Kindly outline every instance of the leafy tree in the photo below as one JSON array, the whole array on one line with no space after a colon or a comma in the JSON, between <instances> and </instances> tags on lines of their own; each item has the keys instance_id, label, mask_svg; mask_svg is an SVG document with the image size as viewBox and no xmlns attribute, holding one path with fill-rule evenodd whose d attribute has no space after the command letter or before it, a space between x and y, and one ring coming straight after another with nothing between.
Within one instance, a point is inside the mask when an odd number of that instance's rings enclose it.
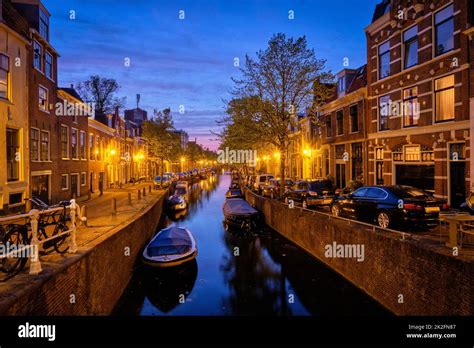
<instances>
[{"instance_id":1,"label":"leafy tree","mask_svg":"<svg viewBox=\"0 0 474 348\"><path fill-rule=\"evenodd\" d=\"M154 110L154 114L151 119L143 123L143 138L146 140L153 155L160 159L161 165L161 180L163 179L164 169L164 161L175 159L181 146L179 135L174 132L175 130L170 109L168 108L162 111Z\"/></svg>"},{"instance_id":2,"label":"leafy tree","mask_svg":"<svg viewBox=\"0 0 474 348\"><path fill-rule=\"evenodd\" d=\"M120 87L115 79L110 79L101 77L98 75L92 75L88 80L78 83L77 88L78 92L83 100L88 103L95 103L95 113L101 115L112 113L116 107L123 108L125 105L126 97L119 98L115 96Z\"/></svg>"},{"instance_id":3,"label":"leafy tree","mask_svg":"<svg viewBox=\"0 0 474 348\"><path fill-rule=\"evenodd\" d=\"M332 93L331 89L327 87L327 83L332 82L333 76L325 67L325 60L318 59L313 49L308 48L306 38L302 37L295 39L286 37L284 33L278 33L271 38L265 51L258 51L255 60L247 55L245 64L241 71L242 77L234 80L233 99L228 103L227 114L219 123L225 128L220 135L224 143L242 147L244 145L255 148L262 148L272 146L280 152L280 177L284 186L286 154L291 140L291 135L301 127L298 121L298 115L302 113L311 118L313 122L318 122L316 115L318 107L322 105Z\"/></svg>"}]
</instances>

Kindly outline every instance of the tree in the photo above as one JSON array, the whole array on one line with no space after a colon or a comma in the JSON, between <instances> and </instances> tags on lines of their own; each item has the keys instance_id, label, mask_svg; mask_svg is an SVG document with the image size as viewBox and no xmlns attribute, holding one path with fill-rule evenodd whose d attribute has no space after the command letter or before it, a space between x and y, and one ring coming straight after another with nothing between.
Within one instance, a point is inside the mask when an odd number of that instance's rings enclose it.
<instances>
[{"instance_id":1,"label":"tree","mask_svg":"<svg viewBox=\"0 0 474 348\"><path fill-rule=\"evenodd\" d=\"M126 97L119 98L115 96L120 87L115 79L110 79L101 77L98 75L92 75L88 80L78 83L77 88L78 92L83 100L88 103L95 104L95 113L101 115L112 113L116 107L123 108L125 104Z\"/></svg>"},{"instance_id":2,"label":"tree","mask_svg":"<svg viewBox=\"0 0 474 348\"><path fill-rule=\"evenodd\" d=\"M180 147L181 147L179 135L174 132L175 130L170 109L168 108L162 111L154 110L154 115L150 120L143 122L143 137L147 142L152 153L161 160L161 180L163 180L164 168L164 161L173 159L179 151Z\"/></svg>"},{"instance_id":3,"label":"tree","mask_svg":"<svg viewBox=\"0 0 474 348\"><path fill-rule=\"evenodd\" d=\"M272 146L280 152L280 169L281 187L284 187L286 154L291 141L291 135L299 128L298 115L303 113L317 123L317 110L327 99L333 91L326 85L333 80L333 75L325 67L325 60L318 59L313 49L308 48L306 38L302 37L295 40L280 33L271 38L265 51L258 51L255 60L247 55L244 67L240 69L242 74L241 79L234 79L233 99L228 103L227 116L222 119L219 124L225 127L221 135L223 142L240 146L244 144L257 148Z\"/></svg>"}]
</instances>

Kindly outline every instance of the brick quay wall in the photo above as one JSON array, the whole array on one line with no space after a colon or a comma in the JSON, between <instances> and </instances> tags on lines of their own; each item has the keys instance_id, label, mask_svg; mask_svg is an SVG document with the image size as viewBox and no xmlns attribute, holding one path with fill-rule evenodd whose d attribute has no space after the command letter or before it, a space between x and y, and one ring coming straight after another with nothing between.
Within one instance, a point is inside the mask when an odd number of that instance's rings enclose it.
<instances>
[{"instance_id":1,"label":"brick quay wall","mask_svg":"<svg viewBox=\"0 0 474 348\"><path fill-rule=\"evenodd\" d=\"M43 272L36 276L25 274L7 281L14 290L0 294L0 315L109 315L122 295L131 278L134 270L140 262L140 254L145 244L150 240L159 224L164 205L165 194L156 195L131 218L124 221L105 233L84 248L79 248L78 254L70 255L54 263L43 262Z\"/></svg>"},{"instance_id":2,"label":"brick quay wall","mask_svg":"<svg viewBox=\"0 0 474 348\"><path fill-rule=\"evenodd\" d=\"M283 203L258 196L246 190L246 199L264 214L266 224L341 275L397 315L474 315L474 260L472 256L464 255L462 249L458 258L449 254L450 250L439 242L431 242L416 238L416 234L403 240L402 234L389 232L353 221L333 217L327 214L305 210L298 207L291 209ZM330 258L325 255L327 245L333 245L334 241L339 245L363 245L365 253L364 261L358 262L357 258Z\"/></svg>"}]
</instances>

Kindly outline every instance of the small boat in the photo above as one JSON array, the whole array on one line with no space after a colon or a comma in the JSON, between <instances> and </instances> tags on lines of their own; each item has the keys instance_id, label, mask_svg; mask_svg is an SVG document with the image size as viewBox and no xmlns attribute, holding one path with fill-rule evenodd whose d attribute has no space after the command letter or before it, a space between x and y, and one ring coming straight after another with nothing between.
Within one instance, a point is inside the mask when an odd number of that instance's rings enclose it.
<instances>
[{"instance_id":1,"label":"small boat","mask_svg":"<svg viewBox=\"0 0 474 348\"><path fill-rule=\"evenodd\" d=\"M171 210L176 210L174 211L183 210L187 208L187 203L185 198L181 195L177 193L168 198L167 201L167 207Z\"/></svg>"},{"instance_id":2,"label":"small boat","mask_svg":"<svg viewBox=\"0 0 474 348\"><path fill-rule=\"evenodd\" d=\"M255 209L248 203L244 199L240 198L231 198L226 200L223 206L223 212L225 217L224 222L226 230L230 227L235 227L249 231L253 228L258 226L260 222L261 217L259 211Z\"/></svg>"},{"instance_id":3,"label":"small boat","mask_svg":"<svg viewBox=\"0 0 474 348\"><path fill-rule=\"evenodd\" d=\"M194 259L197 255L197 247L194 238L189 230L185 228L175 226L171 226L160 231L150 242L145 248L143 255L143 262L148 265L155 267L168 267L177 266Z\"/></svg>"},{"instance_id":4,"label":"small boat","mask_svg":"<svg viewBox=\"0 0 474 348\"><path fill-rule=\"evenodd\" d=\"M240 188L231 188L227 191L226 196L227 199L236 198L244 198L243 194Z\"/></svg>"}]
</instances>

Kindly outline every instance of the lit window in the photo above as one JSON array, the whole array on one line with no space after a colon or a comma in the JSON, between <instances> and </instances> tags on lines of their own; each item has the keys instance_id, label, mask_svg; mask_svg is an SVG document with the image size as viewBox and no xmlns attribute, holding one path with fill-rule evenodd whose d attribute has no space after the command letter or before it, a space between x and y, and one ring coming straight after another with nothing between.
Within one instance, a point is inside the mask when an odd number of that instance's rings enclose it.
<instances>
[{"instance_id":1,"label":"lit window","mask_svg":"<svg viewBox=\"0 0 474 348\"><path fill-rule=\"evenodd\" d=\"M63 159L67 159L69 155L69 142L68 127L66 126L61 126L60 134L61 148L61 155Z\"/></svg>"},{"instance_id":2,"label":"lit window","mask_svg":"<svg viewBox=\"0 0 474 348\"><path fill-rule=\"evenodd\" d=\"M454 10L453 5L451 5L440 11L435 14L435 52L436 56L440 55L454 49Z\"/></svg>"},{"instance_id":3,"label":"lit window","mask_svg":"<svg viewBox=\"0 0 474 348\"><path fill-rule=\"evenodd\" d=\"M30 129L30 159L33 161L38 161L39 159L39 130L35 129L31 128L33 129Z\"/></svg>"},{"instance_id":4,"label":"lit window","mask_svg":"<svg viewBox=\"0 0 474 348\"><path fill-rule=\"evenodd\" d=\"M418 64L418 29L416 25L405 31L403 35L404 45L404 69L409 68L414 66Z\"/></svg>"},{"instance_id":5,"label":"lit window","mask_svg":"<svg viewBox=\"0 0 474 348\"><path fill-rule=\"evenodd\" d=\"M39 107L41 110L48 111L48 90L43 87L40 86L39 89Z\"/></svg>"},{"instance_id":6,"label":"lit window","mask_svg":"<svg viewBox=\"0 0 474 348\"><path fill-rule=\"evenodd\" d=\"M406 89L403 92L403 109L402 109L404 117L404 127L409 127L418 125L420 110L418 100L418 90L416 86L412 88Z\"/></svg>"},{"instance_id":7,"label":"lit window","mask_svg":"<svg viewBox=\"0 0 474 348\"><path fill-rule=\"evenodd\" d=\"M50 159L50 148L49 132L42 131L41 134L41 161L49 161Z\"/></svg>"},{"instance_id":8,"label":"lit window","mask_svg":"<svg viewBox=\"0 0 474 348\"><path fill-rule=\"evenodd\" d=\"M454 75L450 75L445 77L435 80L435 121L440 122L455 119L455 94L454 79Z\"/></svg>"},{"instance_id":9,"label":"lit window","mask_svg":"<svg viewBox=\"0 0 474 348\"><path fill-rule=\"evenodd\" d=\"M19 149L19 131L15 129L6 128L6 148L7 170L7 182L14 181L19 181L19 160L20 156Z\"/></svg>"},{"instance_id":10,"label":"lit window","mask_svg":"<svg viewBox=\"0 0 474 348\"><path fill-rule=\"evenodd\" d=\"M390 108L391 110L391 101L389 96L388 95L379 98L379 131L389 130L388 123L388 121L391 113Z\"/></svg>"}]
</instances>

